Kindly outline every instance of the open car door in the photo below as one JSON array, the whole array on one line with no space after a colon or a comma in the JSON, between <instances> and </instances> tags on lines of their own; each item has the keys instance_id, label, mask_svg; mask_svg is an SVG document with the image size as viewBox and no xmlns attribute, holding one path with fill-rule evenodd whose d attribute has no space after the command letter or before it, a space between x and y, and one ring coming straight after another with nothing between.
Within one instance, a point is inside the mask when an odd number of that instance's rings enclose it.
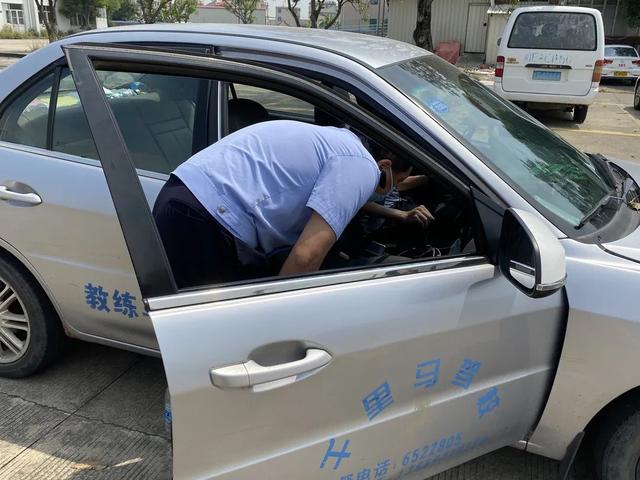
<instances>
[{"instance_id":1,"label":"open car door","mask_svg":"<svg viewBox=\"0 0 640 480\"><path fill-rule=\"evenodd\" d=\"M200 76L292 91L301 98L349 117L351 125L380 139L411 148L405 139L343 98L304 78L254 65L219 59L105 46L78 45L64 47L86 112L143 295L159 342L171 396L173 418L174 474L176 478L256 479L363 479L424 478L483 453L525 439L542 409L555 367L555 348L562 329L563 298L558 294L535 300L520 293L484 255L474 254L344 271L330 271L294 278L269 278L257 283L212 286L190 291L177 290L146 199L105 96L96 79L95 67ZM416 159L427 158L416 150Z\"/></svg>"}]
</instances>

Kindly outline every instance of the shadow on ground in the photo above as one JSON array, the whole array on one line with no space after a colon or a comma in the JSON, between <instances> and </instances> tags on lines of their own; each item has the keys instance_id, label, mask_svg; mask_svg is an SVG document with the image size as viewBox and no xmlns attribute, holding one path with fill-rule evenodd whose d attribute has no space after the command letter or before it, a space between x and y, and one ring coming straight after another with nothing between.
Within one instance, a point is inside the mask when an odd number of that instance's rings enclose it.
<instances>
[{"instance_id":1,"label":"shadow on ground","mask_svg":"<svg viewBox=\"0 0 640 480\"><path fill-rule=\"evenodd\" d=\"M41 374L19 380L0 379L0 480L74 479L171 479L170 441L165 437L162 419L165 382L161 360L143 357L126 352L86 343L73 342L67 355L54 366Z\"/></svg>"}]
</instances>

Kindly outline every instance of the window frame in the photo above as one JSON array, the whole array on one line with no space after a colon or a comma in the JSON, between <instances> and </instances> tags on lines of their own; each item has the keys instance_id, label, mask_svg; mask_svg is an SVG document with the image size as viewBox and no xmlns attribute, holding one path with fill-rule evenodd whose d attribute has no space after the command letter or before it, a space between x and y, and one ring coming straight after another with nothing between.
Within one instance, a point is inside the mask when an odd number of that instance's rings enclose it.
<instances>
[{"instance_id":1,"label":"window frame","mask_svg":"<svg viewBox=\"0 0 640 480\"><path fill-rule=\"evenodd\" d=\"M6 15L7 23L10 25L25 25L24 16L24 7L20 4L13 4L7 3ZM11 8L11 6L20 6L20 8ZM14 22L14 15L16 20Z\"/></svg>"},{"instance_id":2,"label":"window frame","mask_svg":"<svg viewBox=\"0 0 640 480\"><path fill-rule=\"evenodd\" d=\"M32 152L49 157L94 166L102 168L100 160L59 151L53 149L53 132L55 125L56 104L62 71L70 69L67 59L63 56L48 65L37 72L6 96L0 103L0 120L8 108L32 87L50 74L54 75L48 113L46 144L44 148L36 146L11 142L0 139L0 144L15 149ZM211 144L222 138L219 132L218 91L220 87L219 82L211 81L209 85L209 91L202 94L207 103L203 109L205 113L200 116L206 119L206 125L202 132L206 137L205 142ZM170 174L139 168L135 168L139 176L166 181ZM86 110L81 101L82 108L86 118ZM194 143L196 139L195 128L194 129ZM96 143L92 133L92 142ZM192 151L196 147L192 144Z\"/></svg>"},{"instance_id":3,"label":"window frame","mask_svg":"<svg viewBox=\"0 0 640 480\"><path fill-rule=\"evenodd\" d=\"M176 285L156 227L145 199L142 203L128 203L139 193L125 189L138 181L127 173L134 170L128 151L115 122L106 99L95 78L95 69L102 69L107 64L117 66L128 65L126 71L145 71L151 67L155 73L181 74L221 81L229 81L273 89L274 82L278 85L277 91L295 96L320 107L335 109L361 132L405 153L445 180L469 201L469 207L474 209L476 200L471 187L466 185L436 162L418 145L403 134L328 89L297 75L271 68L223 59L134 50L120 45L87 43L63 46L77 84L83 86L79 90L80 97L86 101L90 126L96 133L98 151L107 151L112 158L118 158L121 165L103 166L143 296L149 305L148 298L197 296L203 292L227 292L231 298L239 298L237 290L254 292L251 296L270 290L257 285L271 285L278 291L305 288L321 283L327 285L343 283L346 277L350 281L421 273L437 269L441 263L459 265L490 262L482 253L485 249L485 231L480 213L476 209L472 223L476 248L474 254L425 259L410 259L404 263L319 271L305 276L260 278L253 282L226 283L179 290ZM109 128L104 128L107 117L112 119Z\"/></svg>"}]
</instances>

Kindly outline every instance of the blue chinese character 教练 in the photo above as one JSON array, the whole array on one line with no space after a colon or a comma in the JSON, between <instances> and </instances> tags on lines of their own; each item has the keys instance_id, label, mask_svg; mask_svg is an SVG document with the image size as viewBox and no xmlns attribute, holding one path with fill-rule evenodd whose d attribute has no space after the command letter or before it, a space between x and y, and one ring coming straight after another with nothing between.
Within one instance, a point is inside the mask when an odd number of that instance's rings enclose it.
<instances>
[{"instance_id":1,"label":"blue chinese character \u6559\u7ec3","mask_svg":"<svg viewBox=\"0 0 640 480\"><path fill-rule=\"evenodd\" d=\"M100 311L111 312L107 304L108 296L108 292L104 291L103 287L99 285L97 286L92 285L92 283L87 283L84 288L85 296L85 301L92 309Z\"/></svg>"},{"instance_id":2,"label":"blue chinese character \u6559\u7ec3","mask_svg":"<svg viewBox=\"0 0 640 480\"><path fill-rule=\"evenodd\" d=\"M340 480L354 480L353 474L351 472L350 474L344 475L340 477Z\"/></svg>"},{"instance_id":3,"label":"blue chinese character \u6559\u7ec3","mask_svg":"<svg viewBox=\"0 0 640 480\"><path fill-rule=\"evenodd\" d=\"M385 459L377 464L375 472L375 480L384 480L389 471L390 463L391 465L391 460L389 459Z\"/></svg>"},{"instance_id":4,"label":"blue chinese character \u6559\u7ec3","mask_svg":"<svg viewBox=\"0 0 640 480\"><path fill-rule=\"evenodd\" d=\"M417 382L414 384L414 388L421 388L419 387L429 388L435 385L438 381L440 364L440 359L428 360L417 365L416 370L416 378Z\"/></svg>"},{"instance_id":5,"label":"blue chinese character \u6559\u7ec3","mask_svg":"<svg viewBox=\"0 0 640 480\"><path fill-rule=\"evenodd\" d=\"M113 295L114 307L114 311L122 314L129 317L129 318L138 317L136 306L133 302L137 298L131 295L128 291L121 294L116 288Z\"/></svg>"},{"instance_id":6,"label":"blue chinese character \u6559\u7ec3","mask_svg":"<svg viewBox=\"0 0 640 480\"><path fill-rule=\"evenodd\" d=\"M351 440L345 440L341 450L333 450L336 440L332 438L330 441L328 448L321 462L320 467L322 469L324 468L326 463L329 458L336 458L333 468L334 470L338 469L342 460L351 456L351 452L347 451Z\"/></svg>"},{"instance_id":7,"label":"blue chinese character \u6559\u7ec3","mask_svg":"<svg viewBox=\"0 0 640 480\"><path fill-rule=\"evenodd\" d=\"M481 362L470 359L465 358L462 363L457 372L452 382L452 384L460 387L466 390L470 387L473 381L481 366Z\"/></svg>"},{"instance_id":8,"label":"blue chinese character \u6559\u7ec3","mask_svg":"<svg viewBox=\"0 0 640 480\"><path fill-rule=\"evenodd\" d=\"M500 399L498 395L498 391L497 387L493 387L478 399L477 404L479 416L481 418L486 414L492 411L500 405Z\"/></svg>"},{"instance_id":9,"label":"blue chinese character \u6559\u7ec3","mask_svg":"<svg viewBox=\"0 0 640 480\"><path fill-rule=\"evenodd\" d=\"M370 473L371 473L370 469L366 468L365 468L360 471L357 474L356 480L370 480Z\"/></svg>"},{"instance_id":10,"label":"blue chinese character \u6559\u7ec3","mask_svg":"<svg viewBox=\"0 0 640 480\"><path fill-rule=\"evenodd\" d=\"M374 418L394 402L389 384L386 380L385 382L375 389L369 394L363 398L362 403L370 421Z\"/></svg>"}]
</instances>

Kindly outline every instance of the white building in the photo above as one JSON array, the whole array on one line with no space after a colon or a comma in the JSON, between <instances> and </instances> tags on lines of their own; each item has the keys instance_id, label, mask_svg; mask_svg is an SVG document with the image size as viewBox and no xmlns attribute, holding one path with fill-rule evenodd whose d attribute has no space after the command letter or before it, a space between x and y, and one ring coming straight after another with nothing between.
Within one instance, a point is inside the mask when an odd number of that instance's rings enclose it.
<instances>
[{"instance_id":1,"label":"white building","mask_svg":"<svg viewBox=\"0 0 640 480\"><path fill-rule=\"evenodd\" d=\"M189 21L193 23L240 23L240 21L234 14L224 8L222 1L214 1L207 4L198 4L195 12L189 16ZM259 2L254 13L254 24L266 24L267 10L266 5Z\"/></svg>"},{"instance_id":2,"label":"white building","mask_svg":"<svg viewBox=\"0 0 640 480\"><path fill-rule=\"evenodd\" d=\"M35 0L10 0L10 2L5 2L0 0L0 29L8 25L15 30L19 32L36 31L40 31L44 30L44 24L41 19ZM77 18L68 18L61 14L59 10L60 6L60 0L57 7L57 16L58 29L63 32L75 31L80 29L79 23ZM96 14L96 28L107 28L106 10L103 8L98 8ZM48 0L44 0L44 14L48 13L49 5Z\"/></svg>"},{"instance_id":3,"label":"white building","mask_svg":"<svg viewBox=\"0 0 640 480\"><path fill-rule=\"evenodd\" d=\"M496 37L500 37L511 10L515 7L505 0L434 0L432 7L431 29L434 49L440 42L457 41L461 46L461 53L478 53L485 54L487 63L494 60ZM559 0L557 4L598 8L603 14L605 33L608 37L640 36L640 29L631 29L627 24L624 17L624 2L620 0ZM388 37L407 42L413 43L413 32L416 25L418 0L389 0L389 14ZM543 1L520 1L517 6L525 6L551 3Z\"/></svg>"}]
</instances>

